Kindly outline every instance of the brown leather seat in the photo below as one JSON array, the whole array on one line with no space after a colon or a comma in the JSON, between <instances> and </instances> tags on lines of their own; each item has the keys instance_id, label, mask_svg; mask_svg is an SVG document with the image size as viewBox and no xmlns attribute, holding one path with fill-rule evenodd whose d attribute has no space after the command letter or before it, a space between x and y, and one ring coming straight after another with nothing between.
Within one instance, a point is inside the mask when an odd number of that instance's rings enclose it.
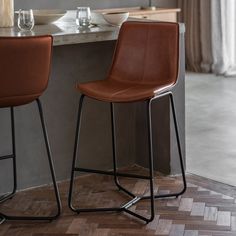
<instances>
[{"instance_id":1,"label":"brown leather seat","mask_svg":"<svg viewBox=\"0 0 236 236\"><path fill-rule=\"evenodd\" d=\"M23 105L31 102L40 96L47 87L49 78L52 46L52 36L39 36L37 37L0 37L0 107L6 107Z\"/></svg>"},{"instance_id":2,"label":"brown leather seat","mask_svg":"<svg viewBox=\"0 0 236 236\"><path fill-rule=\"evenodd\" d=\"M151 23L141 22L127 22L122 25L112 65L109 74L105 80L79 84L77 85L77 89L87 96L103 101L112 102L130 102L144 100L148 99L165 90L172 87L176 82L178 76L179 40L179 26L175 23L155 22Z\"/></svg>"}]
</instances>

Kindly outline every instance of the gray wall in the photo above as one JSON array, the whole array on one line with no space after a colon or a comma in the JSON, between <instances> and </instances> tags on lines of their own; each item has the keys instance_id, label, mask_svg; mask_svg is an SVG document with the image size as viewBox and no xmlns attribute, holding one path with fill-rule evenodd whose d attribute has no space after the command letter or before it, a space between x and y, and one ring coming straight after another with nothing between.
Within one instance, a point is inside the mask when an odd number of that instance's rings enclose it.
<instances>
[{"instance_id":1,"label":"gray wall","mask_svg":"<svg viewBox=\"0 0 236 236\"><path fill-rule=\"evenodd\" d=\"M89 6L93 9L101 8L122 7L135 6L139 6L143 5L148 4L148 0L129 0L131 1L123 0L15 0L15 9L23 8L44 9L52 8L63 9L75 9L77 6L82 5ZM177 5L177 0L153 0L153 5L156 5L160 7L176 7Z\"/></svg>"}]
</instances>

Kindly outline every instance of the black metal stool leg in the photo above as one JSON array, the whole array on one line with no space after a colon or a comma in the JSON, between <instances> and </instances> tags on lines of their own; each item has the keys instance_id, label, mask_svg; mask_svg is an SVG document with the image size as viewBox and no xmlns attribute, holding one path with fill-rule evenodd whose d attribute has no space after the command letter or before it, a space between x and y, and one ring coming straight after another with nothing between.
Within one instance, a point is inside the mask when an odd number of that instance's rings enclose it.
<instances>
[{"instance_id":1,"label":"black metal stool leg","mask_svg":"<svg viewBox=\"0 0 236 236\"><path fill-rule=\"evenodd\" d=\"M68 204L71 210L77 213L84 212L110 212L114 211L119 212L124 211L146 222L146 223L150 222L153 218L154 213L154 209L153 178L153 158L151 154L153 150L150 150L150 176L144 176L128 174L124 174L117 172L116 148L115 131L115 119L114 115L113 104L111 104L111 120L112 136L113 158L113 164L114 168L113 172L88 169L76 167L76 163L78 151L79 139L80 127L82 112L83 103L84 95L81 95L79 105L78 115L77 122L75 138L74 151L72 165L70 185L69 192L68 200ZM122 205L118 207L102 208L74 208L72 201L73 194L74 176L76 171L91 173L95 173L108 175L112 175L117 186L121 190L130 195L133 199ZM151 201L151 208L152 206L151 214L151 218L147 218L128 210L131 206L138 202L142 198L136 196L124 188L120 185L118 180L118 176L128 177L135 178L142 178L150 181L151 193L153 197ZM152 149L151 140L150 141L150 149ZM151 125L149 125L149 130L151 129ZM150 139L152 139L150 134Z\"/></svg>"},{"instance_id":2,"label":"black metal stool leg","mask_svg":"<svg viewBox=\"0 0 236 236\"><path fill-rule=\"evenodd\" d=\"M53 186L55 194L57 206L57 213L53 216L49 217L49 220L53 220L57 218L60 215L61 211L61 203L60 196L56 180L55 172L54 167L53 161L52 159L50 146L47 131L46 126L45 124L43 112L41 103L39 99L36 99L40 116L41 123L43 131L44 138L46 147L49 164L51 175L53 183Z\"/></svg>"},{"instance_id":3,"label":"black metal stool leg","mask_svg":"<svg viewBox=\"0 0 236 236\"><path fill-rule=\"evenodd\" d=\"M28 220L45 221L50 221L55 219L60 215L61 209L61 203L58 189L55 176L54 167L51 155L50 145L49 144L47 132L44 120L42 108L41 104L39 99L36 100L39 112L43 133L44 138L47 151L48 158L51 175L53 183L54 190L57 204L57 213L51 216L12 216L6 215L1 213L0 216L3 220ZM14 116L12 116L12 120L14 120ZM14 131L14 127L13 125L13 129Z\"/></svg>"},{"instance_id":4,"label":"black metal stool leg","mask_svg":"<svg viewBox=\"0 0 236 236\"><path fill-rule=\"evenodd\" d=\"M181 147L179 134L178 123L177 121L175 107L173 95L170 91L168 94L170 98L171 107L175 130L176 137L178 150L179 157L181 170L183 185L183 189L176 193L174 193L159 195L155 196L156 199L161 198L176 197L176 198L181 195L186 191L187 187L186 179L185 175L185 171L183 161L183 159Z\"/></svg>"},{"instance_id":5,"label":"black metal stool leg","mask_svg":"<svg viewBox=\"0 0 236 236\"><path fill-rule=\"evenodd\" d=\"M183 183L184 185L182 191L180 191L177 195L176 193L176 197L183 194L186 190L187 189L187 185L186 181L184 165L183 160L182 152L181 147L179 134L178 129L178 125L176 115L174 101L173 95L174 94L170 93L170 98L172 110L173 117L175 129L176 136L178 148L179 157L180 161L181 170Z\"/></svg>"},{"instance_id":6,"label":"black metal stool leg","mask_svg":"<svg viewBox=\"0 0 236 236\"><path fill-rule=\"evenodd\" d=\"M147 111L148 121L148 133L149 155L149 176L136 175L132 174L120 173L117 169L116 148L115 119L114 108L114 104L110 103L111 117L112 138L113 158L113 171L105 171L82 168L76 167L76 159L78 151L79 136L82 110L84 95L82 95L80 99L78 115L76 131L75 140L74 152L72 166L70 186L69 192L68 203L69 206L73 211L78 213L83 212L93 212L116 211L124 211L148 223L154 219L155 215L155 209L154 202L155 198L161 198L177 196L183 194L186 189L186 183L183 163L177 124L173 100L171 100L172 111L174 118L174 122L178 145L181 167L182 174L183 176L184 188L181 192L177 193L162 195L154 195L154 181L153 158L153 150L152 127L152 120L151 113L152 103L154 100L167 95L171 95L169 91L168 93L162 94L157 97L155 97L148 101ZM109 208L77 208L73 207L72 202L73 189L74 179L74 175L76 171L82 172L102 174L109 175L113 175L115 183L118 188L133 198L133 199L124 204L119 207ZM135 196L133 193L121 186L118 179L119 176L133 178L144 179L149 180L150 190L150 196ZM128 209L131 207L131 206L144 199L150 200L151 213L149 218L138 214Z\"/></svg>"},{"instance_id":7,"label":"black metal stool leg","mask_svg":"<svg viewBox=\"0 0 236 236\"><path fill-rule=\"evenodd\" d=\"M112 139L112 143L113 159L113 163L114 177L114 181L119 190L121 190L130 196L134 198L135 197L136 197L135 195L120 185L117 174L117 167L116 150L116 134L115 123L115 119L114 104L112 103L110 103L111 117L111 121Z\"/></svg>"},{"instance_id":8,"label":"black metal stool leg","mask_svg":"<svg viewBox=\"0 0 236 236\"><path fill-rule=\"evenodd\" d=\"M12 192L5 194L2 196L0 196L0 203L1 203L11 198L15 195L17 188L17 177L16 162L15 145L15 132L14 115L14 108L12 107L10 108L11 118L11 127L12 145L12 153L13 154L1 157L0 156L0 160L8 159L12 159L13 165L13 188Z\"/></svg>"},{"instance_id":9,"label":"black metal stool leg","mask_svg":"<svg viewBox=\"0 0 236 236\"><path fill-rule=\"evenodd\" d=\"M12 143L13 159L13 175L14 183L13 192L12 194L14 195L16 191L17 187L17 177L16 160L16 156L15 139L15 130L14 113L14 109L15 108L11 107L11 117L12 133Z\"/></svg>"},{"instance_id":10,"label":"black metal stool leg","mask_svg":"<svg viewBox=\"0 0 236 236\"><path fill-rule=\"evenodd\" d=\"M185 171L183 162L183 158L182 154L180 141L178 129L178 125L176 115L174 103L173 95L171 92L167 92L167 93L162 94L159 96L152 99L154 100L168 95L170 98L170 100L172 112L174 123L175 130L179 156L181 170L183 185L183 189L176 193L165 194L155 195L154 197L155 199L166 198L177 197L183 194L186 190L187 186L186 182ZM142 200L151 198L149 197L151 196L144 196L143 195Z\"/></svg>"},{"instance_id":11,"label":"black metal stool leg","mask_svg":"<svg viewBox=\"0 0 236 236\"><path fill-rule=\"evenodd\" d=\"M152 106L152 101L151 99L148 103L148 135L149 153L149 169L150 185L150 189L151 211L151 216L149 220L150 223L154 218L155 216L154 201L154 179L153 162L153 143L152 126L152 109L151 104Z\"/></svg>"},{"instance_id":12,"label":"black metal stool leg","mask_svg":"<svg viewBox=\"0 0 236 236\"><path fill-rule=\"evenodd\" d=\"M139 215L127 209L125 209L125 211L143 220L147 223L151 222L154 219L155 215L155 207L154 200L155 202L154 189L154 180L153 161L153 147L152 122L152 106L152 100L149 100L147 104L147 113L148 131L148 137L149 155L149 178L150 192L150 196L147 198L150 199L151 213L150 219ZM142 200L143 198L144 197L140 197L139 200Z\"/></svg>"},{"instance_id":13,"label":"black metal stool leg","mask_svg":"<svg viewBox=\"0 0 236 236\"><path fill-rule=\"evenodd\" d=\"M74 180L74 178L76 170L75 171L76 165L76 161L78 152L79 136L80 131L80 127L82 112L83 103L84 99L84 95L82 94L80 98L79 105L77 121L75 137L74 150L73 155L72 166L71 175L69 191L68 200L68 205L72 211L79 213L75 207L74 207L72 203Z\"/></svg>"},{"instance_id":14,"label":"black metal stool leg","mask_svg":"<svg viewBox=\"0 0 236 236\"><path fill-rule=\"evenodd\" d=\"M72 202L73 192L74 180L74 176L76 171L81 171L79 170L81 169L76 167L76 162L78 154L79 137L80 133L80 128L82 113L83 102L85 95L82 94L80 98L78 114L76 130L75 138L74 149L73 157L71 174L70 185L69 189L68 202L69 208L73 211L77 213L84 212L95 212L114 211L122 211L122 209L118 207L116 208L76 208L74 207ZM88 170L87 168L85 172L89 172L89 168Z\"/></svg>"}]
</instances>

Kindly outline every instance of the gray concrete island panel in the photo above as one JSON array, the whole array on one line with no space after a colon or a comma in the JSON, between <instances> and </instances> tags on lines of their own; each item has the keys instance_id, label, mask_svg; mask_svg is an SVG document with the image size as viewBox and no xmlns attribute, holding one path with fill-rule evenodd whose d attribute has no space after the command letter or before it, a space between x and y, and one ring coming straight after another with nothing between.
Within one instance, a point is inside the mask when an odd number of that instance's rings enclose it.
<instances>
[{"instance_id":1,"label":"gray concrete island panel","mask_svg":"<svg viewBox=\"0 0 236 236\"><path fill-rule=\"evenodd\" d=\"M117 36L119 31L118 27L104 25L81 32L77 28L73 20L46 26L36 26L30 35L52 34L54 38L54 43L52 71L48 89L42 97L42 101L56 170L57 180L63 180L69 178L71 167L79 94L75 88L75 83L104 79L110 66ZM34 103L16 108L16 143L19 185L19 189L50 183L50 179L47 166L45 149L37 111ZM110 169L112 165L111 137L109 104L92 100L86 98L82 124L80 150L81 157L79 161L82 166L103 169ZM145 113L143 104L116 104L115 108L116 114L118 159L121 167L136 163L146 165L145 159L147 158L145 133L146 127ZM163 100L158 106L153 118L158 121L154 128L155 142L154 146L162 146L164 151L158 151L160 165L156 166L158 170L168 173L175 168L176 164L173 160L178 152L172 148L172 141L174 134L170 124L170 115L167 101ZM11 152L10 120L9 109L0 109L0 155L5 155ZM182 70L181 78L176 90L177 107L182 111L178 113L183 150L185 150L184 107L184 74ZM11 161L1 161L0 170L0 192L6 191L11 188ZM16 28L0 28L0 36L23 36L21 32ZM159 129L158 124L160 120L163 129ZM182 66L184 58L182 57Z\"/></svg>"}]
</instances>

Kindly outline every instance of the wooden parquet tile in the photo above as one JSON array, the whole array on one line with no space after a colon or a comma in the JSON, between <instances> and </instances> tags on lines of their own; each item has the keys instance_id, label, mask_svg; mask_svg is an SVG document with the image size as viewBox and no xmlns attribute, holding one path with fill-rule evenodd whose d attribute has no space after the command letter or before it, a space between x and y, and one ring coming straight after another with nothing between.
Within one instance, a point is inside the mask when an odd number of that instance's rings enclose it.
<instances>
[{"instance_id":1,"label":"wooden parquet tile","mask_svg":"<svg viewBox=\"0 0 236 236\"><path fill-rule=\"evenodd\" d=\"M67 200L68 182L63 182L59 184L60 191L63 203L63 212L61 217L57 220L50 223L44 222L35 223L23 222L6 222L0 226L0 236L110 236L147 236L151 235L178 236L236 236L236 188L196 176L191 175L187 175L188 188L185 194L177 199L173 199L157 200L155 205L156 211L156 215L154 221L147 225L133 217L124 213L83 213L77 215L70 211L67 206ZM103 206L108 207L120 205L129 199L127 196L117 191L110 176L88 175L77 177L75 193L76 196L75 203L87 207ZM53 193L51 187L41 187L17 193L13 199L6 202L0 206L0 212L12 214L16 213L23 214L34 214L38 215L52 213L55 206ZM155 190L159 193L173 192L182 186L179 177L168 177L156 176L155 183L159 185ZM121 178L121 183L128 188L133 190L136 194L141 195L148 191L148 182L134 179L129 179ZM149 201L141 201L131 209L141 214L149 214ZM146 171L141 168L133 167L128 171L140 174ZM43 198L47 200L42 202Z\"/></svg>"}]
</instances>

